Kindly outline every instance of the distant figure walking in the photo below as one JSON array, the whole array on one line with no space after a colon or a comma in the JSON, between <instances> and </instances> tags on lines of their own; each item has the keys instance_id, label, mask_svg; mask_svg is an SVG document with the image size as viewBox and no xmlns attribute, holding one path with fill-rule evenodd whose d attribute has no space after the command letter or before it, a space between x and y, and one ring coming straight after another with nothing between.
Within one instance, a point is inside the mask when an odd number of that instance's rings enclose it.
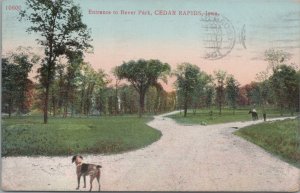
<instances>
[{"instance_id":1,"label":"distant figure walking","mask_svg":"<svg viewBox=\"0 0 300 193\"><path fill-rule=\"evenodd\" d=\"M265 122L266 120L266 113L263 113L263 118Z\"/></svg>"},{"instance_id":2,"label":"distant figure walking","mask_svg":"<svg viewBox=\"0 0 300 193\"><path fill-rule=\"evenodd\" d=\"M258 120L258 115L255 109L251 109L253 110L250 110L248 114L250 114L251 113L253 121L254 120Z\"/></svg>"}]
</instances>

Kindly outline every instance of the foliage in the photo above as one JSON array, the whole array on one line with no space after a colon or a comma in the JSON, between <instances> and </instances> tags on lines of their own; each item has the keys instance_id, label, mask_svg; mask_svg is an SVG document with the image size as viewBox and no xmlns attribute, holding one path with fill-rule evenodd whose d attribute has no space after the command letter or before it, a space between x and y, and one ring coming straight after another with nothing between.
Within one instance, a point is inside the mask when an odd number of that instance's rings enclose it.
<instances>
[{"instance_id":1,"label":"foliage","mask_svg":"<svg viewBox=\"0 0 300 193\"><path fill-rule=\"evenodd\" d=\"M239 91L239 84L235 78L231 75L229 75L226 80L226 95L229 106L233 109L233 113L236 108L237 102Z\"/></svg>"},{"instance_id":2,"label":"foliage","mask_svg":"<svg viewBox=\"0 0 300 193\"><path fill-rule=\"evenodd\" d=\"M41 66L38 71L39 75L39 80L44 90L44 123L47 123L48 117L49 90L54 78L58 59L63 56L71 60L75 53L78 56L82 56L85 51L92 46L89 43L91 39L88 28L82 21L82 14L79 6L74 4L72 0L58 0L54 1L48 0L26 0L26 9L21 11L20 12L20 20L27 20L32 24L26 31L30 33L33 32L39 35L37 42L44 47L44 58L42 59Z\"/></svg>"},{"instance_id":3,"label":"foliage","mask_svg":"<svg viewBox=\"0 0 300 193\"><path fill-rule=\"evenodd\" d=\"M216 83L216 103L219 109L219 113L221 116L222 111L222 107L225 101L225 82L227 74L225 71L219 70L214 72Z\"/></svg>"},{"instance_id":4,"label":"foliage","mask_svg":"<svg viewBox=\"0 0 300 193\"><path fill-rule=\"evenodd\" d=\"M124 85L120 87L119 90L121 105L121 112L122 114L126 114L128 113L130 114L139 112L138 111L138 99L139 97L137 92L133 86L131 85Z\"/></svg>"},{"instance_id":5,"label":"foliage","mask_svg":"<svg viewBox=\"0 0 300 193\"><path fill-rule=\"evenodd\" d=\"M211 105L211 103L209 103L209 100L212 100L213 94L211 90L209 90L210 88L209 84L211 84L213 80L212 81L212 77L208 75L203 71L199 71L198 79L197 81L196 88L193 90L191 104L192 102L192 106L194 113L196 113L196 109L205 106L205 102L210 104L207 105ZM212 93L209 93L210 92Z\"/></svg>"},{"instance_id":6,"label":"foliage","mask_svg":"<svg viewBox=\"0 0 300 193\"><path fill-rule=\"evenodd\" d=\"M210 109L212 107L215 94L215 90L214 85L212 81L213 81L212 77L210 77L210 79L208 83L205 87L205 92L204 97L205 95L205 101L206 107Z\"/></svg>"},{"instance_id":7,"label":"foliage","mask_svg":"<svg viewBox=\"0 0 300 193\"><path fill-rule=\"evenodd\" d=\"M178 65L176 70L173 74L175 75L177 79L176 80L175 85L177 89L177 93L180 98L182 98L182 100L184 111L184 117L186 117L187 113L188 104L192 99L194 93L200 83L200 70L198 66L188 63L184 63L180 65Z\"/></svg>"},{"instance_id":8,"label":"foliage","mask_svg":"<svg viewBox=\"0 0 300 193\"><path fill-rule=\"evenodd\" d=\"M33 81L29 80L28 75L32 68L34 64L38 62L39 58L31 52L30 48L19 47L15 52L10 53L4 58L2 58L2 111L7 112L10 116L15 110L19 113L28 113L32 104L33 86Z\"/></svg>"},{"instance_id":9,"label":"foliage","mask_svg":"<svg viewBox=\"0 0 300 193\"><path fill-rule=\"evenodd\" d=\"M299 88L298 84L299 84L296 71L293 67L285 65L280 65L275 68L273 74L270 78L271 85L274 92L276 101L278 106L282 109L286 106L291 110L291 113L293 113L296 104L299 99Z\"/></svg>"},{"instance_id":10,"label":"foliage","mask_svg":"<svg viewBox=\"0 0 300 193\"><path fill-rule=\"evenodd\" d=\"M138 93L139 95L139 116L141 117L144 111L144 103L145 95L150 86L155 85L159 79L166 81L166 78L170 70L170 66L166 63L162 63L161 61L157 60L149 60L139 59L141 60L134 61L132 60L128 62L125 62L121 65L115 68L115 73L119 79L124 79L128 80Z\"/></svg>"}]
</instances>

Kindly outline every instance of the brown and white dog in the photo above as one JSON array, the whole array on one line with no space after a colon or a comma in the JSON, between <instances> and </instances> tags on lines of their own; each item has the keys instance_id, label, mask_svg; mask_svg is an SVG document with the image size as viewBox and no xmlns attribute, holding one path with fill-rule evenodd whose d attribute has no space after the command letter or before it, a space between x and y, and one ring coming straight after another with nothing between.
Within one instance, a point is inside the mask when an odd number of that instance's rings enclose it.
<instances>
[{"instance_id":1,"label":"brown and white dog","mask_svg":"<svg viewBox=\"0 0 300 193\"><path fill-rule=\"evenodd\" d=\"M76 169L78 185L76 189L78 190L80 185L80 179L82 175L84 180L84 184L83 188L86 188L86 176L89 175L90 177L90 192L92 189L92 183L95 178L97 179L99 186L99 192L100 190L100 173L101 175L100 168L103 166L93 164L89 164L85 163L82 162L83 158L83 157L79 155L75 155L72 159L72 164L74 161L76 165Z\"/></svg>"}]
</instances>

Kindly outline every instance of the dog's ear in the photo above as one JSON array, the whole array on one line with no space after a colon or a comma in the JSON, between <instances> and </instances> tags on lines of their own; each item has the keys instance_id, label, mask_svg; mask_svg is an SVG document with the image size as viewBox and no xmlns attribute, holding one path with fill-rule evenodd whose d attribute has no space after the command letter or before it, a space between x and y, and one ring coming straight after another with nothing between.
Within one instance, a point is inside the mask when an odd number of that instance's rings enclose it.
<instances>
[{"instance_id":1,"label":"dog's ear","mask_svg":"<svg viewBox=\"0 0 300 193\"><path fill-rule=\"evenodd\" d=\"M82 156L78 156L82 159L84 158Z\"/></svg>"},{"instance_id":2,"label":"dog's ear","mask_svg":"<svg viewBox=\"0 0 300 193\"><path fill-rule=\"evenodd\" d=\"M77 155L73 156L72 161L73 164L74 162L75 161L77 156L75 156Z\"/></svg>"}]
</instances>

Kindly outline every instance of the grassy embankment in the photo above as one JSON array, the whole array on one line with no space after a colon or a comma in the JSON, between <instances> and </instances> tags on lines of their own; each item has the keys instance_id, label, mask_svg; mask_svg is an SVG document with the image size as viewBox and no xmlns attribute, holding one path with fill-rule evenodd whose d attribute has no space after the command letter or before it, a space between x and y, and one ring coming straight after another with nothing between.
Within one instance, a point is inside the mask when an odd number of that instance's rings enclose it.
<instances>
[{"instance_id":1,"label":"grassy embankment","mask_svg":"<svg viewBox=\"0 0 300 193\"><path fill-rule=\"evenodd\" d=\"M247 140L265 149L275 155L299 168L300 168L300 151L299 147L300 143L299 126L299 120L295 119L294 120L288 119L290 120L267 122L242 128L234 133L235 134L246 139Z\"/></svg>"},{"instance_id":2,"label":"grassy embankment","mask_svg":"<svg viewBox=\"0 0 300 193\"><path fill-rule=\"evenodd\" d=\"M22 155L26 156L37 155L45 155L49 156L60 155L70 155L80 153L84 154L90 153L94 154L107 153L117 153L136 149L144 147L158 140L161 136L161 132L146 125L147 122L151 120L151 117L145 117L140 119L135 116L123 116L79 118L50 118L48 124L42 124L42 116L30 116L26 117L15 117L2 119L2 156L15 156Z\"/></svg>"}]
</instances>

